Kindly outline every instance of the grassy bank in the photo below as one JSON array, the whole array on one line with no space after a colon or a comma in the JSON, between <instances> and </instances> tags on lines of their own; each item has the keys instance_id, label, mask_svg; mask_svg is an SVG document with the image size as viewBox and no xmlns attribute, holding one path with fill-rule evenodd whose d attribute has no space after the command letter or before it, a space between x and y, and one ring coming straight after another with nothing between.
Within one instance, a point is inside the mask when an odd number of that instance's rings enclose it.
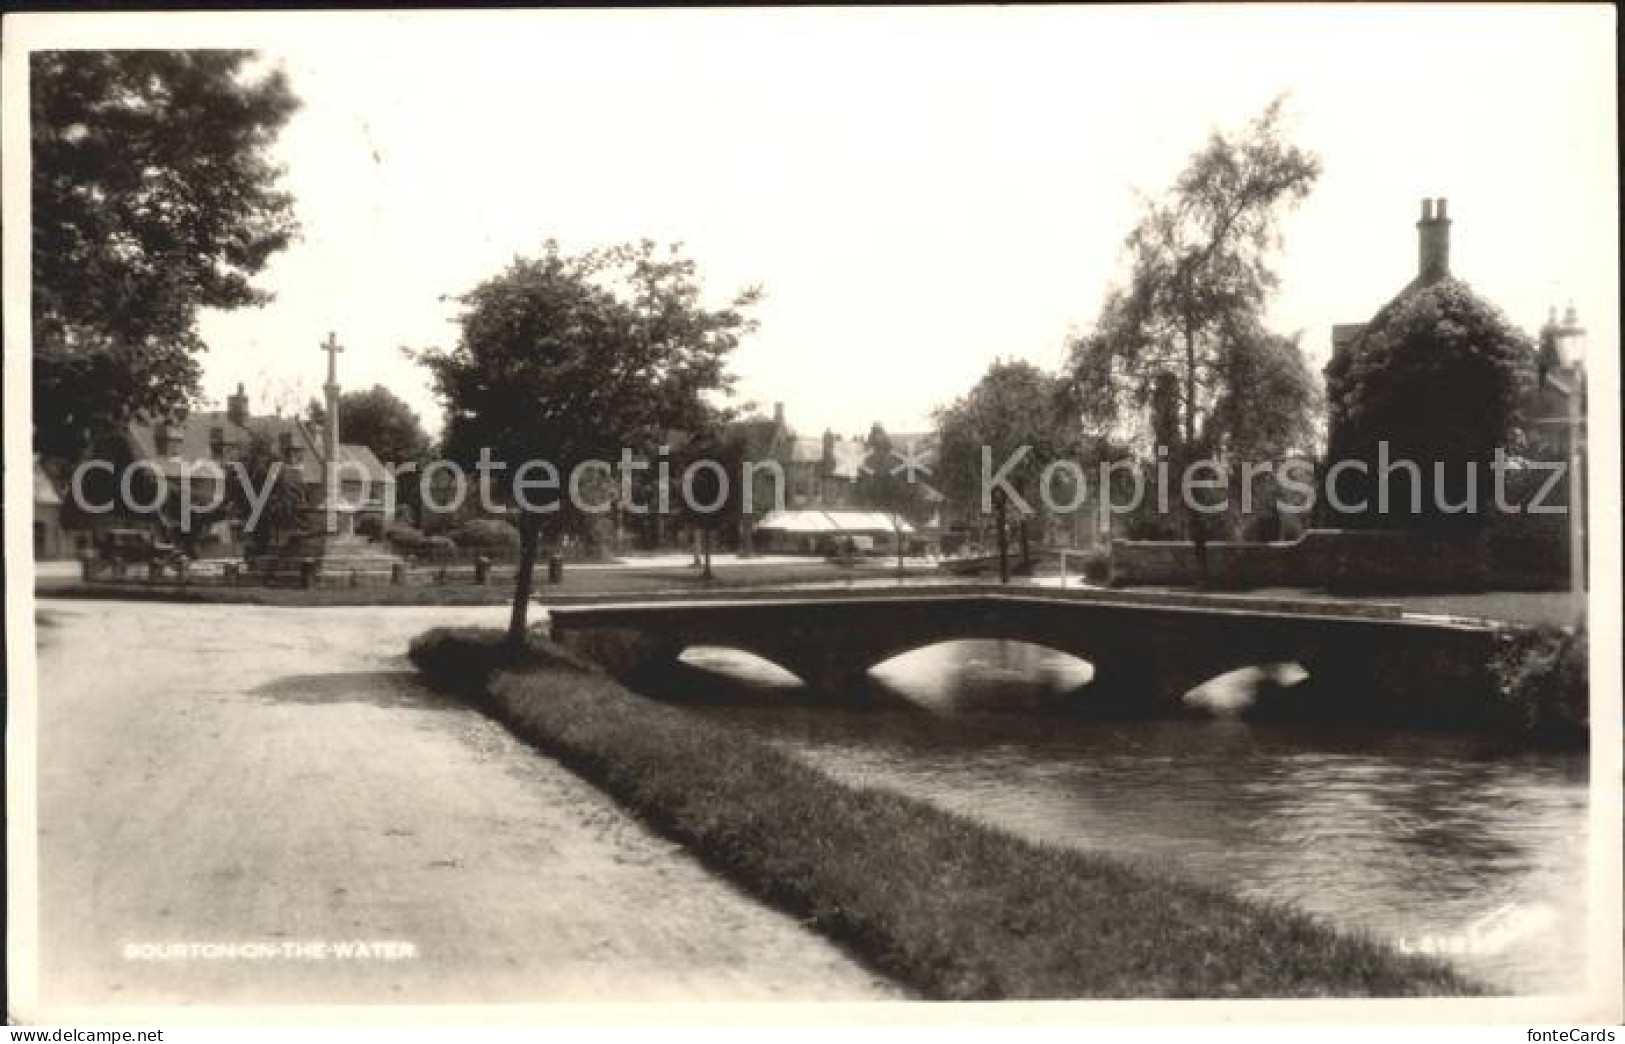
<instances>
[{"instance_id":1,"label":"grassy bank","mask_svg":"<svg viewBox=\"0 0 1625 1044\"><path fill-rule=\"evenodd\" d=\"M1038 845L903 796L841 784L762 742L638 695L540 639L522 653L505 652L493 631L435 630L413 641L412 659L434 685L464 692L526 739L605 789L666 836L679 841L722 876L843 944L870 964L928 997L944 999L1162 997L1404 996L1474 993L1480 988L1432 960L1403 956L1372 941L1332 930L1291 909L1261 904L1073 850Z\"/></svg>"}]
</instances>

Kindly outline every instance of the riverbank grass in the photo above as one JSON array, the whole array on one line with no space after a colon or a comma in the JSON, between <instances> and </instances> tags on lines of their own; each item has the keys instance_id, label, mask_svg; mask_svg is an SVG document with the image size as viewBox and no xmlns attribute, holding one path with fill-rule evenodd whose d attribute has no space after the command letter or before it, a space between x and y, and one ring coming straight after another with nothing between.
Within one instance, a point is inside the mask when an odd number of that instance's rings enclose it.
<instances>
[{"instance_id":1,"label":"riverbank grass","mask_svg":"<svg viewBox=\"0 0 1625 1044\"><path fill-rule=\"evenodd\" d=\"M769 744L634 693L539 637L523 653L504 649L494 632L449 628L430 632L412 642L411 659L437 687L462 691L519 735L609 792L659 832L683 844L714 871L842 944L873 967L932 999L1402 996L1471 994L1481 989L1436 960L1401 955L1369 939L1332 930L1295 910L1256 902L1070 849L1036 844L919 801L837 782Z\"/></svg>"}]
</instances>

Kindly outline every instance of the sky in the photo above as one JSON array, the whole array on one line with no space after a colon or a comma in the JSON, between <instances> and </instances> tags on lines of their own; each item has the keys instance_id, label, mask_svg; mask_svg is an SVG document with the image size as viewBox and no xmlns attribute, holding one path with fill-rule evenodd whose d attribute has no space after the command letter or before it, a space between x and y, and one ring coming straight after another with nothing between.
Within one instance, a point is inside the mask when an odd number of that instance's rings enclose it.
<instances>
[{"instance_id":1,"label":"sky","mask_svg":"<svg viewBox=\"0 0 1625 1044\"><path fill-rule=\"evenodd\" d=\"M257 280L276 300L262 309L204 316L206 397L217 402L242 381L258 409L296 408L319 391L326 362L317 345L331 330L347 348L339 366L345 388L386 384L438 428L440 412L422 372L400 349L454 344L457 296L552 236L571 249L647 237L686 244L716 302L749 283L765 288L759 329L734 355L739 402L780 403L802 433L919 430L1001 356L1059 367L1069 333L1090 325L1113 278L1142 194L1162 193L1214 128L1239 128L1278 94L1289 91L1289 136L1321 157L1325 172L1309 198L1285 220L1271 324L1301 336L1314 366L1324 364L1332 323L1363 321L1414 275L1420 199L1449 198L1453 271L1529 331L1571 299L1591 332L1591 352L1618 352L1613 14L1603 7L1049 9L611 11L152 17L123 24L143 45L250 45L286 70L303 105L275 146L304 231Z\"/></svg>"}]
</instances>

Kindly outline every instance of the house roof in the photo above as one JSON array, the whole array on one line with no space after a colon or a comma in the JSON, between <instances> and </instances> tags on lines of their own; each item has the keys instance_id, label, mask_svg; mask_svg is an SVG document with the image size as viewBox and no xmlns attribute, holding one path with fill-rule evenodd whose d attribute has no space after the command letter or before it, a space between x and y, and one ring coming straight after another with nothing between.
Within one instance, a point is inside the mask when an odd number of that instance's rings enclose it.
<instances>
[{"instance_id":1,"label":"house roof","mask_svg":"<svg viewBox=\"0 0 1625 1044\"><path fill-rule=\"evenodd\" d=\"M818 463L823 461L823 441L821 437L805 436L791 436L788 441L788 460L793 463Z\"/></svg>"},{"instance_id":2,"label":"house roof","mask_svg":"<svg viewBox=\"0 0 1625 1044\"><path fill-rule=\"evenodd\" d=\"M1344 324L1334 324L1332 328L1332 341L1334 350L1352 342L1357 339L1366 327L1367 323L1346 323Z\"/></svg>"},{"instance_id":3,"label":"house roof","mask_svg":"<svg viewBox=\"0 0 1625 1044\"><path fill-rule=\"evenodd\" d=\"M228 459L244 451L256 435L263 436L280 449L286 439L299 452L295 460L285 461L285 466L297 468L305 482L312 484L322 481L323 454L320 439L310 426L295 417L251 417L239 425L228 413L220 411L191 412L182 420L156 423L136 422L129 427L129 435L136 457L157 463L167 477L177 477L185 470L194 475L218 475L223 468L213 449L218 442ZM369 447L361 445L340 443L338 457L342 478L364 473L369 482L391 486L395 480ZM179 439L168 454L162 452L158 442L162 431Z\"/></svg>"},{"instance_id":4,"label":"house roof","mask_svg":"<svg viewBox=\"0 0 1625 1044\"><path fill-rule=\"evenodd\" d=\"M756 416L731 422L725 427L725 438L740 443L747 460L762 460L773 456L780 434L780 424L773 419Z\"/></svg>"},{"instance_id":5,"label":"house roof","mask_svg":"<svg viewBox=\"0 0 1625 1044\"><path fill-rule=\"evenodd\" d=\"M54 484L41 465L39 457L36 453L33 459L33 474L34 502L36 506L51 506L60 505L62 501L60 494Z\"/></svg>"}]
</instances>

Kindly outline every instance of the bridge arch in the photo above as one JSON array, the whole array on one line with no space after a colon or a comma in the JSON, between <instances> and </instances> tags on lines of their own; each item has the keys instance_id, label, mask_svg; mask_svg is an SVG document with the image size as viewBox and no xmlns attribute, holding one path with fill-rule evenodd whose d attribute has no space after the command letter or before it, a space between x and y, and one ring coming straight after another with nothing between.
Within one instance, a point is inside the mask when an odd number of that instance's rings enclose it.
<instances>
[{"instance_id":1,"label":"bridge arch","mask_svg":"<svg viewBox=\"0 0 1625 1044\"><path fill-rule=\"evenodd\" d=\"M755 687L779 688L808 684L805 680L788 667L762 655L732 644L717 642L696 642L676 650L675 659L682 663L707 671L718 672Z\"/></svg>"},{"instance_id":2,"label":"bridge arch","mask_svg":"<svg viewBox=\"0 0 1625 1044\"><path fill-rule=\"evenodd\" d=\"M1311 675L1304 665L1295 661L1263 662L1221 671L1201 681L1182 695L1181 702L1188 707L1221 716L1241 716L1278 695L1304 683Z\"/></svg>"},{"instance_id":3,"label":"bridge arch","mask_svg":"<svg viewBox=\"0 0 1625 1044\"><path fill-rule=\"evenodd\" d=\"M882 674L914 669L933 674L957 673L966 670L1019 670L1056 681L1072 681L1072 689L1087 684L1096 671L1092 661L1072 650L1026 639L989 638L980 636L971 638L949 638L931 641L885 656L869 665L869 673Z\"/></svg>"}]
</instances>

